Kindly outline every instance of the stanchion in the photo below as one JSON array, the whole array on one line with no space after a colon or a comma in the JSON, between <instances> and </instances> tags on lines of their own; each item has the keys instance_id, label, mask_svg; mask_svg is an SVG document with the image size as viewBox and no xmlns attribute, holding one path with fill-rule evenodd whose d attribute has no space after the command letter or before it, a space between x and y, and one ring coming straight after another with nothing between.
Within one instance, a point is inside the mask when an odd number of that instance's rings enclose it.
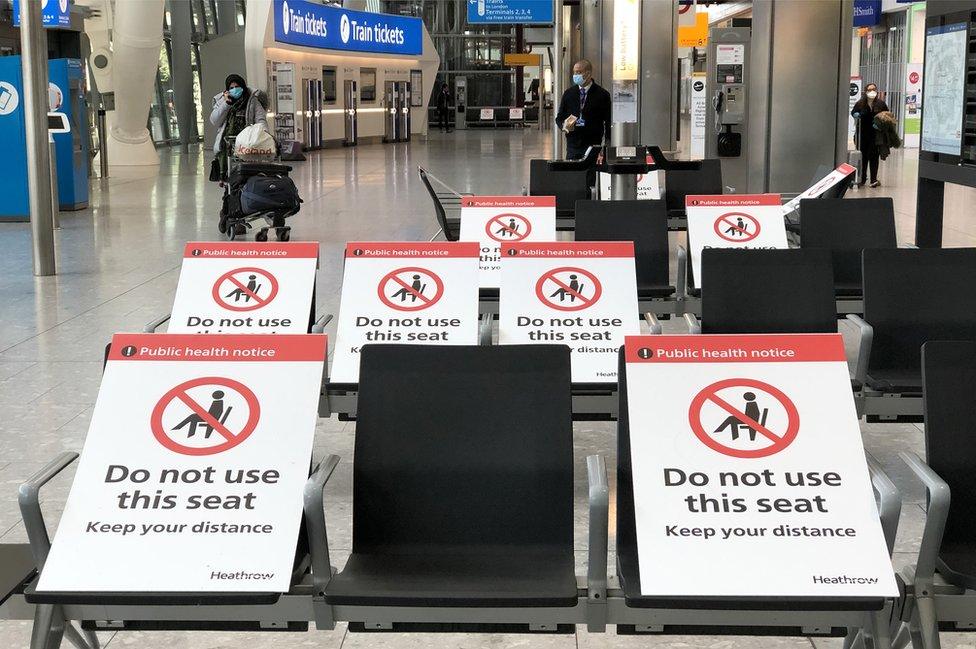
<instances>
[{"instance_id":1,"label":"stanchion","mask_svg":"<svg viewBox=\"0 0 976 649\"><path fill-rule=\"evenodd\" d=\"M108 162L107 139L106 116L106 110L103 108L98 108L96 124L99 142L99 166L100 178L104 179L108 177L109 169Z\"/></svg>"}]
</instances>

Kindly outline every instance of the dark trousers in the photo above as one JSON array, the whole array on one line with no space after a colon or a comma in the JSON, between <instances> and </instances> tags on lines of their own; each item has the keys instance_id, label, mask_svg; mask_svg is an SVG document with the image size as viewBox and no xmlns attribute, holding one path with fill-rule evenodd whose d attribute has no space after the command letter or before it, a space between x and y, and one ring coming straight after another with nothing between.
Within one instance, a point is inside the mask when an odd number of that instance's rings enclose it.
<instances>
[{"instance_id":1,"label":"dark trousers","mask_svg":"<svg viewBox=\"0 0 976 649\"><path fill-rule=\"evenodd\" d=\"M588 147L587 145L578 144L574 142L567 141L566 158L570 160L577 160L583 158Z\"/></svg>"},{"instance_id":2,"label":"dark trousers","mask_svg":"<svg viewBox=\"0 0 976 649\"><path fill-rule=\"evenodd\" d=\"M874 182L878 180L879 160L879 151L877 147L873 146L866 151L862 151L864 171L869 171L870 182ZM867 181L866 176L863 180Z\"/></svg>"},{"instance_id":3,"label":"dark trousers","mask_svg":"<svg viewBox=\"0 0 976 649\"><path fill-rule=\"evenodd\" d=\"M437 108L439 130L449 130L449 126L448 115L449 112L447 108Z\"/></svg>"}]
</instances>

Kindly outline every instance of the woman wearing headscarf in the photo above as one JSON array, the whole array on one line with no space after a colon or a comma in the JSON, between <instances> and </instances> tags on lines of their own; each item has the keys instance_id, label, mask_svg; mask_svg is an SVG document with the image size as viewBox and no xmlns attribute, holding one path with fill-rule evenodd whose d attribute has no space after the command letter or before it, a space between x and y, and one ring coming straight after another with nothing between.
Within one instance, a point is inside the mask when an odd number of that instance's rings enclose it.
<instances>
[{"instance_id":1,"label":"woman wearing headscarf","mask_svg":"<svg viewBox=\"0 0 976 649\"><path fill-rule=\"evenodd\" d=\"M865 92L853 108L851 114L857 121L856 143L862 154L862 163L864 170L870 170L870 187L879 187L878 173L880 153L877 141L874 119L879 113L886 112L890 110L884 100L880 98L876 84L870 82L865 88ZM862 175L862 184L867 180Z\"/></svg>"},{"instance_id":2,"label":"woman wearing headscarf","mask_svg":"<svg viewBox=\"0 0 976 649\"><path fill-rule=\"evenodd\" d=\"M261 122L267 130L267 96L262 92L248 88L245 79L237 74L230 74L225 81L225 91L214 96L210 122L218 128L213 148L219 168L219 180L226 179L228 171L228 158L230 153L225 137L236 137L245 127Z\"/></svg>"}]
</instances>

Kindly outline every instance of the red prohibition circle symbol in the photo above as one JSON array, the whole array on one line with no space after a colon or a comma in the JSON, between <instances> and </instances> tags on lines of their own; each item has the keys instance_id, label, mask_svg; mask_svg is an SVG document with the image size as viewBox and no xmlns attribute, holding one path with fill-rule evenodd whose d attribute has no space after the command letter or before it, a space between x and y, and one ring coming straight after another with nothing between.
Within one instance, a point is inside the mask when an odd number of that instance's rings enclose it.
<instances>
[{"instance_id":1,"label":"red prohibition circle symbol","mask_svg":"<svg viewBox=\"0 0 976 649\"><path fill-rule=\"evenodd\" d=\"M796 439L799 429L799 415L795 404L784 392L766 382L745 378L733 378L716 382L702 389L693 399L689 407L689 422L693 432L700 441L713 450L728 456L746 459L768 457L785 449ZM749 407L739 408L725 400L718 392L728 388L743 388L747 404L751 401L762 412L754 390L762 391L768 404L770 396L784 409L788 420L784 431L774 431L765 425L765 415L751 417L744 412ZM716 430L704 427L702 411L707 402L725 411L728 415ZM728 434L729 438L743 437L751 444L755 442L754 448L742 448L726 444L714 436L718 433ZM740 434L739 427L746 429Z\"/></svg>"},{"instance_id":2,"label":"red prohibition circle symbol","mask_svg":"<svg viewBox=\"0 0 976 649\"><path fill-rule=\"evenodd\" d=\"M909 78L909 82L912 84L917 84L920 78L918 72L914 71L910 73Z\"/></svg>"},{"instance_id":3,"label":"red prohibition circle symbol","mask_svg":"<svg viewBox=\"0 0 976 649\"><path fill-rule=\"evenodd\" d=\"M444 293L444 284L440 277L430 270L419 267L404 267L387 273L379 282L377 291L379 299L388 307L401 311L419 311L430 307L437 303Z\"/></svg>"},{"instance_id":4,"label":"red prohibition circle symbol","mask_svg":"<svg viewBox=\"0 0 976 649\"><path fill-rule=\"evenodd\" d=\"M203 377L181 383L164 394L157 403L151 414L150 426L156 440L167 449L183 455L204 456L216 454L238 446L254 432L260 417L260 406L256 396L248 387L237 381L222 377ZM227 425L227 419L235 406L239 408L247 406L248 416L242 428L236 432ZM182 405L181 411L189 413L173 426L163 422L164 415L170 406L178 403ZM187 391L202 386L214 387L209 397L211 402L208 406L197 402ZM185 434L188 439L197 436L205 443L212 441L211 446L191 446L173 439L172 434ZM229 395L231 391L239 398Z\"/></svg>"},{"instance_id":5,"label":"red prohibition circle symbol","mask_svg":"<svg viewBox=\"0 0 976 649\"><path fill-rule=\"evenodd\" d=\"M527 238L532 230L531 222L524 216L514 213L504 213L495 216L488 220L485 227L486 234L493 240L501 243L520 241Z\"/></svg>"},{"instance_id":6,"label":"red prohibition circle symbol","mask_svg":"<svg viewBox=\"0 0 976 649\"><path fill-rule=\"evenodd\" d=\"M728 212L718 217L715 221L713 227L715 233L722 239L730 242L739 243L747 242L756 238L761 230L760 222L753 216L744 212Z\"/></svg>"},{"instance_id":7,"label":"red prohibition circle symbol","mask_svg":"<svg viewBox=\"0 0 976 649\"><path fill-rule=\"evenodd\" d=\"M602 284L594 274L582 268L568 266L556 268L546 272L537 280L535 288L537 297L545 306L562 311L576 311L588 308L597 302L602 294Z\"/></svg>"},{"instance_id":8,"label":"red prohibition circle symbol","mask_svg":"<svg viewBox=\"0 0 976 649\"><path fill-rule=\"evenodd\" d=\"M240 312L256 310L269 304L277 295L279 288L278 280L269 271L256 267L242 267L223 274L215 282L212 289L212 297L219 306L232 311ZM263 298L262 295L266 286L269 290Z\"/></svg>"}]
</instances>

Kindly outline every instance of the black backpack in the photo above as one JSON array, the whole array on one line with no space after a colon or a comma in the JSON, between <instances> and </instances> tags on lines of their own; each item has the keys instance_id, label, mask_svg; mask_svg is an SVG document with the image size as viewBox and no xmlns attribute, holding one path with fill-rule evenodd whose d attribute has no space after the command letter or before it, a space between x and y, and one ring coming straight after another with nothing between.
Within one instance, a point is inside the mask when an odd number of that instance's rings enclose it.
<instances>
[{"instance_id":1,"label":"black backpack","mask_svg":"<svg viewBox=\"0 0 976 649\"><path fill-rule=\"evenodd\" d=\"M278 177L254 176L246 180L240 195L241 206L244 213L252 213L266 211L298 211L301 201L296 185L289 177Z\"/></svg>"}]
</instances>

